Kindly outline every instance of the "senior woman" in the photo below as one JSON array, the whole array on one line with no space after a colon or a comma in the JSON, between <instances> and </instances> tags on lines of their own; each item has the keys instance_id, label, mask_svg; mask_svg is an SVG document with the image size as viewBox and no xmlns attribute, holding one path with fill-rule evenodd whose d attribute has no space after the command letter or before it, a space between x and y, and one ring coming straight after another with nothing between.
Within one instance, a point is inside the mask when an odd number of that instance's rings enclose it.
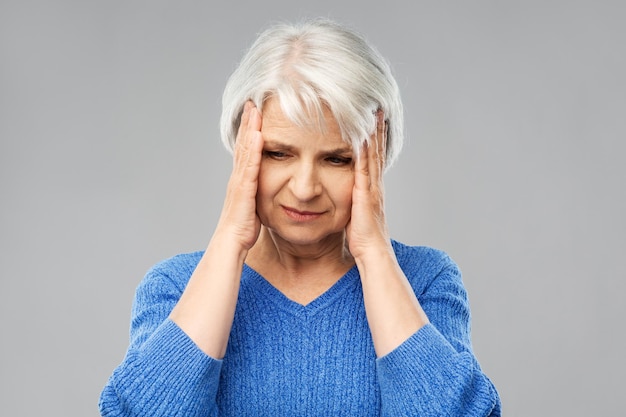
<instances>
[{"instance_id":1,"label":"senior woman","mask_svg":"<svg viewBox=\"0 0 626 417\"><path fill-rule=\"evenodd\" d=\"M222 139L233 154L233 168L220 218L206 250L172 257L154 266L139 285L133 306L130 345L123 361L112 374L100 397L102 416L500 416L500 402L496 389L484 374L472 352L469 327L470 311L458 268L445 253L431 248L408 246L389 238L383 203L383 173L397 158L403 139L403 116L399 91L386 60L357 33L331 21L318 19L293 25L277 24L261 33L227 83L223 97Z\"/></svg>"}]
</instances>

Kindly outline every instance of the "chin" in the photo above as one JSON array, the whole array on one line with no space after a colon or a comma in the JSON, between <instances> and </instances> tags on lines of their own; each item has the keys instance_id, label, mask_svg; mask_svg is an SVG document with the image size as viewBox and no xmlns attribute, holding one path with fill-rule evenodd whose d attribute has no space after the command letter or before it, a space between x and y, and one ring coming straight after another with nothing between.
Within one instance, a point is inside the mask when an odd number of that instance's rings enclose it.
<instances>
[{"instance_id":1,"label":"chin","mask_svg":"<svg viewBox=\"0 0 626 417\"><path fill-rule=\"evenodd\" d=\"M308 230L304 229L296 230L285 230L282 228L272 228L268 227L268 229L272 235L289 244L297 246L307 246L316 245L325 242L337 240L343 240L344 235L343 230Z\"/></svg>"}]
</instances>

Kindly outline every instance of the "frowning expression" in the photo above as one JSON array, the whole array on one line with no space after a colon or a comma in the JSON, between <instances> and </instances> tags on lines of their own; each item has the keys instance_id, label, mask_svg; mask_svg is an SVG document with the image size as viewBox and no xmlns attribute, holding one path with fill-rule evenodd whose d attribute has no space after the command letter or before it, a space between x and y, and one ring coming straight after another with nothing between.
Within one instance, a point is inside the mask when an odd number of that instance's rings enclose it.
<instances>
[{"instance_id":1,"label":"frowning expression","mask_svg":"<svg viewBox=\"0 0 626 417\"><path fill-rule=\"evenodd\" d=\"M257 211L263 225L279 237L292 244L299 245L316 244L328 239L343 238L343 232L350 218L352 201L352 191L354 183L353 152L350 145L342 140L338 125L329 109L324 110L326 128L324 132L299 126L290 121L283 113L277 98L271 98L263 105L262 132L264 144L257 196Z\"/></svg>"}]
</instances>

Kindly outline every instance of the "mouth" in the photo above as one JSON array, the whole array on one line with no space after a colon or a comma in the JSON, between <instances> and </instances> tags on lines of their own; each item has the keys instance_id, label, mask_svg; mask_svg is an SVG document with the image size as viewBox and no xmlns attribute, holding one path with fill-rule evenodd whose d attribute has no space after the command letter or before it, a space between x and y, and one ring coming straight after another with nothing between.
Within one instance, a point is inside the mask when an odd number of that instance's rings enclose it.
<instances>
[{"instance_id":1,"label":"mouth","mask_svg":"<svg viewBox=\"0 0 626 417\"><path fill-rule=\"evenodd\" d=\"M299 222L303 222L315 220L322 216L325 212L304 211L298 210L292 207L282 206L283 210L288 217L293 220Z\"/></svg>"}]
</instances>

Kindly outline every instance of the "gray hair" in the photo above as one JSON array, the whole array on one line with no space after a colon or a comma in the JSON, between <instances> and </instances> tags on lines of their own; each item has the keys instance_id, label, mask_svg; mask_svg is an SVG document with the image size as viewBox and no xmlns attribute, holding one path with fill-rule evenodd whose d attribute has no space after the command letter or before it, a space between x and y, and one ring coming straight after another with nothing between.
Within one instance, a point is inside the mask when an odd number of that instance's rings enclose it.
<instances>
[{"instance_id":1,"label":"gray hair","mask_svg":"<svg viewBox=\"0 0 626 417\"><path fill-rule=\"evenodd\" d=\"M389 65L380 53L355 31L330 20L320 18L295 24L278 23L260 33L228 80L222 97L221 134L222 142L232 153L245 101L252 100L261 111L266 99L278 96L284 115L300 126L311 126L312 120L317 121L319 129L323 130L323 106L328 106L339 126L343 140L351 144L354 151L358 153L364 142L368 142L376 127L376 110L383 110L387 124L387 168L395 162L402 146L404 133L403 110L399 89Z\"/></svg>"}]
</instances>

